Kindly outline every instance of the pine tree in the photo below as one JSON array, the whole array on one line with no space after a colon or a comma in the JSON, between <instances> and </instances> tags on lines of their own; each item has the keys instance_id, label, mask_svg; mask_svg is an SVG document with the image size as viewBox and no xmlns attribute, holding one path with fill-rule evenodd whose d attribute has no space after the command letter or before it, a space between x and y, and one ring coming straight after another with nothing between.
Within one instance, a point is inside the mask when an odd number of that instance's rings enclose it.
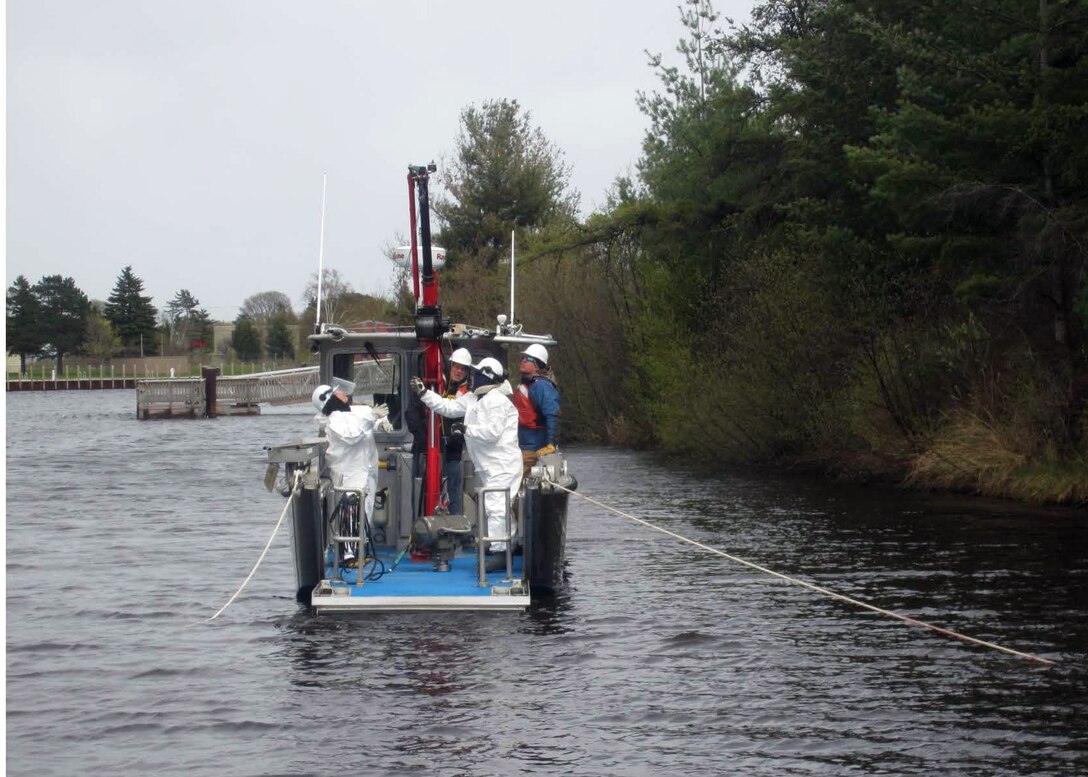
<instances>
[{"instance_id":1,"label":"pine tree","mask_svg":"<svg viewBox=\"0 0 1088 777\"><path fill-rule=\"evenodd\" d=\"M20 373L26 373L26 357L41 355L45 342L42 329L42 311L40 302L26 278L20 274L7 292L6 341L7 354L20 356Z\"/></svg>"},{"instance_id":2,"label":"pine tree","mask_svg":"<svg viewBox=\"0 0 1088 777\"><path fill-rule=\"evenodd\" d=\"M579 198L567 190L570 172L559 150L546 138L541 130L531 125L529 112L524 112L516 100L486 101L481 108L469 107L461 113L461 129L454 161L441 179L449 197L437 197L432 200L434 213L443 224L438 241L449 250L447 266L451 267L466 257L477 257L488 267L494 266L508 253L511 229L535 232L557 219L573 219Z\"/></svg>"},{"instance_id":3,"label":"pine tree","mask_svg":"<svg viewBox=\"0 0 1088 777\"><path fill-rule=\"evenodd\" d=\"M142 295L143 281L133 274L131 266L126 266L119 276L105 307L105 316L110 322L114 332L120 339L125 353L132 355L152 355L156 354L157 340L155 336L157 311L151 303L151 297Z\"/></svg>"},{"instance_id":4,"label":"pine tree","mask_svg":"<svg viewBox=\"0 0 1088 777\"><path fill-rule=\"evenodd\" d=\"M43 277L32 289L41 307L41 331L47 345L45 350L55 356L58 375L63 369L63 356L67 353L76 353L84 343L88 322L92 309L86 294L79 289L72 278L55 275Z\"/></svg>"},{"instance_id":5,"label":"pine tree","mask_svg":"<svg viewBox=\"0 0 1088 777\"><path fill-rule=\"evenodd\" d=\"M289 328L290 318L289 314L280 313L272 316L267 329L267 352L270 358L294 360L295 348L292 334Z\"/></svg>"},{"instance_id":6,"label":"pine tree","mask_svg":"<svg viewBox=\"0 0 1088 777\"><path fill-rule=\"evenodd\" d=\"M262 351L260 334L252 319L247 314L240 314L236 320L232 340L232 345L239 359L243 361L253 361L260 358Z\"/></svg>"}]
</instances>

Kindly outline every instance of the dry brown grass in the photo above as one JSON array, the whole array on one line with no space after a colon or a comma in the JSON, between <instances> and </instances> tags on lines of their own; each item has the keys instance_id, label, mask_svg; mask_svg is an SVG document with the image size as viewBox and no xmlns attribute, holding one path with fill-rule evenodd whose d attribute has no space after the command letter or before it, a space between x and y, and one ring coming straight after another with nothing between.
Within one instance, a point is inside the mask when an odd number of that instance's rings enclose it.
<instances>
[{"instance_id":1,"label":"dry brown grass","mask_svg":"<svg viewBox=\"0 0 1088 777\"><path fill-rule=\"evenodd\" d=\"M1044 445L1028 430L1012 425L1005 425L972 413L962 412L951 418L935 433L923 450L914 457L906 477L907 484L918 487L976 493L982 495L1009 498L1031 503L1088 504L1088 463L1083 458L1062 461L1049 446Z\"/></svg>"}]
</instances>

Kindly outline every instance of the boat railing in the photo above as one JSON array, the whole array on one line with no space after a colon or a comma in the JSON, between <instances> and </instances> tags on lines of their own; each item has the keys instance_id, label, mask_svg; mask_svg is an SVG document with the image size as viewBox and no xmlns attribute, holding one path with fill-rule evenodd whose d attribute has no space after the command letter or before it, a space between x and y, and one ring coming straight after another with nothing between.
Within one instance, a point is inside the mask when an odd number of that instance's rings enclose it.
<instances>
[{"instance_id":1,"label":"boat railing","mask_svg":"<svg viewBox=\"0 0 1088 777\"><path fill-rule=\"evenodd\" d=\"M355 557L355 580L356 588L362 588L362 569L367 548L366 489L345 489L337 485L333 490L336 505L329 515L329 536L333 544L333 580L339 580L339 559L341 559L341 544L348 542L357 542ZM355 494L359 501L354 507L360 512L357 518L358 534L340 534L337 524L341 519L341 512L337 507L345 505L344 496Z\"/></svg>"},{"instance_id":2,"label":"boat railing","mask_svg":"<svg viewBox=\"0 0 1088 777\"><path fill-rule=\"evenodd\" d=\"M512 562L514 533L512 523L511 498L509 489L500 487L481 487L476 490L477 518L477 558L478 586L487 588L485 552L488 543L494 543L501 542L505 543L506 579L512 578ZM500 493L504 495L504 504L505 536L488 536L487 512L484 498L486 493Z\"/></svg>"}]
</instances>

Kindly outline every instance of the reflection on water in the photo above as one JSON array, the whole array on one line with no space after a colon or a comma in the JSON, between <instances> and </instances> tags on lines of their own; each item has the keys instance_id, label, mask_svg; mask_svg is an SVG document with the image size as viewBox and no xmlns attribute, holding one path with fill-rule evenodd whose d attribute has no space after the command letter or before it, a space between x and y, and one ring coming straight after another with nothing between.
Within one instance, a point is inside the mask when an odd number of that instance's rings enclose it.
<instances>
[{"instance_id":1,"label":"reflection on water","mask_svg":"<svg viewBox=\"0 0 1088 777\"><path fill-rule=\"evenodd\" d=\"M282 534L245 592L215 623L188 627L218 609L250 569L282 508L282 498L263 489L263 446L307 435L313 422L309 411L210 421L155 423L135 421L132 392L85 392L81 396L17 394L8 398L7 557L7 767L10 774L322 774L349 766L370 773L660 775L964 774L1065 775L1088 773L1088 747L1081 731L1088 712L1088 631L1083 592L1088 581L1088 521L1083 512L1021 509L1007 504L868 489L831 488L820 481L697 473L648 455L595 447L570 451L582 493L705 544L891 610L1060 661L1050 670L881 617L688 547L584 501L572 499L566 589L522 613L416 613L313 617L295 605L288 537Z\"/></svg>"}]
</instances>

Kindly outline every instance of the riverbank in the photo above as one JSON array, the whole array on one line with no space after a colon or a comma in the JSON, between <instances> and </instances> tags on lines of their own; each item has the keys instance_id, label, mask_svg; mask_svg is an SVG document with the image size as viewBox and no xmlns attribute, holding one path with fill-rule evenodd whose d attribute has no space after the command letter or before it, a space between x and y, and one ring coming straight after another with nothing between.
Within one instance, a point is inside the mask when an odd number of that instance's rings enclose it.
<instances>
[{"instance_id":1,"label":"riverbank","mask_svg":"<svg viewBox=\"0 0 1088 777\"><path fill-rule=\"evenodd\" d=\"M1041 457L1033 457L1006 444L999 434L983 428L947 430L917 450L839 451L816 458L810 456L790 458L779 463L783 469L818 473L840 482L854 484L879 483L917 491L942 492L1005 499L1036 506L1054 505L1088 509L1088 462L1082 458L1063 459L1052 453Z\"/></svg>"}]
</instances>

